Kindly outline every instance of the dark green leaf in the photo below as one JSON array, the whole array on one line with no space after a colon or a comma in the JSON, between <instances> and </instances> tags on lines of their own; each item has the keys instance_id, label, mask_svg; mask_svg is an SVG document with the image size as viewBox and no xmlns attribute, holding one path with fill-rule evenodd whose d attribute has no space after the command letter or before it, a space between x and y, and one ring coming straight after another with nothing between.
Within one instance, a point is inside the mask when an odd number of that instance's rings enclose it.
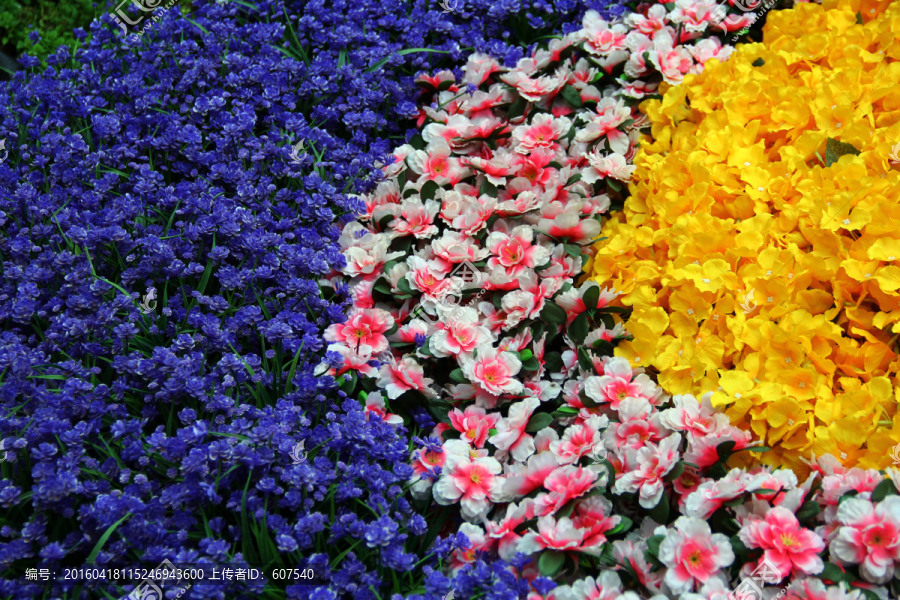
<instances>
[{"instance_id":1,"label":"dark green leaf","mask_svg":"<svg viewBox=\"0 0 900 600\"><path fill-rule=\"evenodd\" d=\"M409 143L414 148L418 150L423 150L427 147L424 138L419 134L415 134L411 139Z\"/></svg>"},{"instance_id":2,"label":"dark green leaf","mask_svg":"<svg viewBox=\"0 0 900 600\"><path fill-rule=\"evenodd\" d=\"M609 536L624 532L626 532L632 528L633 522L629 517L621 516L620 522L611 530L607 532L607 536Z\"/></svg>"},{"instance_id":3,"label":"dark green leaf","mask_svg":"<svg viewBox=\"0 0 900 600\"><path fill-rule=\"evenodd\" d=\"M553 417L548 413L534 413L527 424L526 432L535 433L549 426L553 421Z\"/></svg>"},{"instance_id":4,"label":"dark green leaf","mask_svg":"<svg viewBox=\"0 0 900 600\"><path fill-rule=\"evenodd\" d=\"M546 302L545 305L540 314L541 319L556 326L562 325L566 322L567 318L566 311L558 305L552 302Z\"/></svg>"},{"instance_id":5,"label":"dark green leaf","mask_svg":"<svg viewBox=\"0 0 900 600\"><path fill-rule=\"evenodd\" d=\"M863 19L862 15L860 11L859 10L856 14L856 24L863 24Z\"/></svg>"},{"instance_id":6,"label":"dark green leaf","mask_svg":"<svg viewBox=\"0 0 900 600\"><path fill-rule=\"evenodd\" d=\"M451 371L449 376L452 381L459 384L468 383L468 381L464 375L461 369L458 368Z\"/></svg>"},{"instance_id":7,"label":"dark green leaf","mask_svg":"<svg viewBox=\"0 0 900 600\"><path fill-rule=\"evenodd\" d=\"M662 542L666 537L662 535L654 535L648 539L647 543L648 547L648 551L653 557L658 557L659 553L659 548Z\"/></svg>"},{"instance_id":8,"label":"dark green leaf","mask_svg":"<svg viewBox=\"0 0 900 600\"><path fill-rule=\"evenodd\" d=\"M527 101L523 96L518 96L514 102L511 105L508 111L508 119L513 120L523 115L525 111L527 105Z\"/></svg>"},{"instance_id":9,"label":"dark green leaf","mask_svg":"<svg viewBox=\"0 0 900 600\"><path fill-rule=\"evenodd\" d=\"M880 502L889 495L897 495L896 487L891 479L884 479L876 486L872 493L872 502Z\"/></svg>"},{"instance_id":10,"label":"dark green leaf","mask_svg":"<svg viewBox=\"0 0 900 600\"><path fill-rule=\"evenodd\" d=\"M835 583L838 583L842 581L849 581L850 578L847 575L840 567L832 563L829 562L825 564L824 570L816 577L821 579L831 581Z\"/></svg>"},{"instance_id":11,"label":"dark green leaf","mask_svg":"<svg viewBox=\"0 0 900 600\"><path fill-rule=\"evenodd\" d=\"M858 490L850 490L840 497L838 501L838 506L845 501L849 499L858 495Z\"/></svg>"},{"instance_id":12,"label":"dark green leaf","mask_svg":"<svg viewBox=\"0 0 900 600\"><path fill-rule=\"evenodd\" d=\"M838 161L840 157L848 154L859 155L860 151L850 144L839 141L833 138L828 138L826 144L826 166L830 167L833 164Z\"/></svg>"},{"instance_id":13,"label":"dark green leaf","mask_svg":"<svg viewBox=\"0 0 900 600\"><path fill-rule=\"evenodd\" d=\"M568 187L582 179L582 174L580 173L576 173L572 175L571 175L567 181L565 187Z\"/></svg>"},{"instance_id":14,"label":"dark green leaf","mask_svg":"<svg viewBox=\"0 0 900 600\"><path fill-rule=\"evenodd\" d=\"M565 85L560 93L565 100L572 105L577 108L581 107L583 103L581 97L580 92L570 85Z\"/></svg>"},{"instance_id":15,"label":"dark green leaf","mask_svg":"<svg viewBox=\"0 0 900 600\"><path fill-rule=\"evenodd\" d=\"M556 352L549 352L544 355L545 366L549 372L556 373L560 372L563 366L563 362L560 353Z\"/></svg>"},{"instance_id":16,"label":"dark green leaf","mask_svg":"<svg viewBox=\"0 0 900 600\"><path fill-rule=\"evenodd\" d=\"M671 482L677 479L683 472L685 467L683 462L679 461L665 477L664 479Z\"/></svg>"},{"instance_id":17,"label":"dark green leaf","mask_svg":"<svg viewBox=\"0 0 900 600\"><path fill-rule=\"evenodd\" d=\"M576 244L565 244L564 246L565 252L574 258L580 258L582 255L582 251L580 246Z\"/></svg>"},{"instance_id":18,"label":"dark green leaf","mask_svg":"<svg viewBox=\"0 0 900 600\"><path fill-rule=\"evenodd\" d=\"M429 200L434 198L435 194L440 187L434 180L430 180L425 182L422 186L421 190L420 195L423 200Z\"/></svg>"},{"instance_id":19,"label":"dark green leaf","mask_svg":"<svg viewBox=\"0 0 900 600\"><path fill-rule=\"evenodd\" d=\"M585 312L577 316L569 327L568 330L568 335L575 343L580 345L583 342L589 331L589 327L588 314Z\"/></svg>"},{"instance_id":20,"label":"dark green leaf","mask_svg":"<svg viewBox=\"0 0 900 600\"><path fill-rule=\"evenodd\" d=\"M599 297L600 289L598 285L593 285L584 292L583 299L584 304L588 310L596 309L599 301Z\"/></svg>"},{"instance_id":21,"label":"dark green leaf","mask_svg":"<svg viewBox=\"0 0 900 600\"><path fill-rule=\"evenodd\" d=\"M656 522L662 524L667 524L668 522L670 511L670 507L668 499L664 494L661 498L659 503L655 507L649 511L649 516Z\"/></svg>"},{"instance_id":22,"label":"dark green leaf","mask_svg":"<svg viewBox=\"0 0 900 600\"><path fill-rule=\"evenodd\" d=\"M766 63L765 62L762 58L757 58L752 64L752 66L757 67L762 66Z\"/></svg>"},{"instance_id":23,"label":"dark green leaf","mask_svg":"<svg viewBox=\"0 0 900 600\"><path fill-rule=\"evenodd\" d=\"M498 189L485 177L480 187L479 194L482 195L487 195L491 197L496 198L498 194Z\"/></svg>"},{"instance_id":24,"label":"dark green leaf","mask_svg":"<svg viewBox=\"0 0 900 600\"><path fill-rule=\"evenodd\" d=\"M586 371L590 372L593 368L593 363L591 359L590 355L587 350L583 347L579 347L577 354L578 358L578 362L581 368Z\"/></svg>"},{"instance_id":25,"label":"dark green leaf","mask_svg":"<svg viewBox=\"0 0 900 600\"><path fill-rule=\"evenodd\" d=\"M801 505L796 514L797 521L803 522L815 518L821 511L821 506L816 501L808 500Z\"/></svg>"},{"instance_id":26,"label":"dark green leaf","mask_svg":"<svg viewBox=\"0 0 900 600\"><path fill-rule=\"evenodd\" d=\"M522 369L526 371L536 371L540 369L540 364L536 358L532 357L522 362Z\"/></svg>"},{"instance_id":27,"label":"dark green leaf","mask_svg":"<svg viewBox=\"0 0 900 600\"><path fill-rule=\"evenodd\" d=\"M718 457L721 462L726 462L732 453L736 445L736 442L732 440L729 440L718 445L716 449Z\"/></svg>"},{"instance_id":28,"label":"dark green leaf","mask_svg":"<svg viewBox=\"0 0 900 600\"><path fill-rule=\"evenodd\" d=\"M551 577L557 573L562 567L565 561L565 553L556 551L549 551L545 550L541 555L539 561L539 569L542 575L549 577Z\"/></svg>"}]
</instances>

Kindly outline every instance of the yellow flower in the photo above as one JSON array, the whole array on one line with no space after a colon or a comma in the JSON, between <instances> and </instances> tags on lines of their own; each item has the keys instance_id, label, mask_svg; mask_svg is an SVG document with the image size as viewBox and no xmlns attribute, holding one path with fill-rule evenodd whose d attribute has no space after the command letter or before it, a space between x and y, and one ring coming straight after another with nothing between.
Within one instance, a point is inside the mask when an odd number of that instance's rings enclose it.
<instances>
[{"instance_id":1,"label":"yellow flower","mask_svg":"<svg viewBox=\"0 0 900 600\"><path fill-rule=\"evenodd\" d=\"M900 166L890 163L891 151L900 141L900 5L886 0L827 0L769 14L762 43L742 45L727 62L710 61L702 74L688 76L680 86L664 86L662 98L643 103L651 128L634 161L636 169L624 210L610 219L588 269L593 278L622 292L621 303L633 309L626 326L635 339L618 347L617 353L658 371L660 384L669 392L701 394L714 389L712 404L774 450L755 457L768 464L802 468L801 458L831 453L849 466L889 467L889 448L900 442L900 266Z\"/></svg>"}]
</instances>

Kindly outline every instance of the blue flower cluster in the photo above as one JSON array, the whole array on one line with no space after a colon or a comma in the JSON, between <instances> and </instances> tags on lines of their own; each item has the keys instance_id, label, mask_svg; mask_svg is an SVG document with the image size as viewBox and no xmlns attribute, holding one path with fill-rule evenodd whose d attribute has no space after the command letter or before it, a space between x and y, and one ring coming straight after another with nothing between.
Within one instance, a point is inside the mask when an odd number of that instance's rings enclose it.
<instances>
[{"instance_id":1,"label":"blue flower cluster","mask_svg":"<svg viewBox=\"0 0 900 600\"><path fill-rule=\"evenodd\" d=\"M459 0L449 13L433 2L259 0L256 4L198 0L187 19L174 7L140 39L124 37L107 17L75 35L82 45L73 54L65 45L49 57L43 73L29 57L12 82L0 84L0 134L9 152L0 169L0 432L5 460L0 465L0 598L76 597L74 589L21 581L25 568L39 563L96 564L234 562L273 566L308 566L326 579L319 587L288 586L287 597L370 597L390 583L385 573L406 573L405 590L417 589L413 572L453 549L450 541L438 542L404 495L409 447L405 430L367 420L357 401L344 398L311 372L323 353L323 327L342 319L345 298L320 289L318 279L342 265L335 224L362 208L353 195L370 188L404 121L415 112L413 77L417 70L455 64L471 48L516 60L537 36L576 24L589 6L615 15L621 3L550 0L481 3ZM523 589L503 564L481 563L460 574L462 589L491 588L488 597L516 597ZM262 597L256 583L195 587L190 598ZM289 452L304 439L309 460L293 465ZM426 594L447 592L447 587L426 585Z\"/></svg>"}]
</instances>

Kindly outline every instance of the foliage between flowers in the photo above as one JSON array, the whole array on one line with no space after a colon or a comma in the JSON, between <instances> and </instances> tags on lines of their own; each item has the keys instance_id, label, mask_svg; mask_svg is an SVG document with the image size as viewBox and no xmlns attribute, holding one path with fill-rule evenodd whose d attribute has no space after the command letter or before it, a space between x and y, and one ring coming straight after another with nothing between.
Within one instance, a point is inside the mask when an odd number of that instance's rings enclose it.
<instances>
[{"instance_id":1,"label":"foliage between flowers","mask_svg":"<svg viewBox=\"0 0 900 600\"><path fill-rule=\"evenodd\" d=\"M0 167L2 377L0 429L9 458L2 466L2 594L25 598L51 593L40 585L12 581L40 560L80 566L91 555L100 564L231 561L297 566L301 558L329 579L315 594L375 597L372 590L445 593L448 581L437 571L410 584L411 557L404 531L423 534L421 520L410 513L398 483L406 467L387 469L405 443L403 433L361 423L361 412L342 402L326 411L332 392L309 372L324 348L321 329L342 317L343 297L319 294L317 278L344 265L332 222L362 205L343 192L365 190L373 165L389 147L384 139L413 108L401 75L430 62L428 53L406 60L400 49L425 45L450 32L458 40L513 53L517 35L497 42L513 6L463 10L458 17L412 4L406 21L397 19L393 8L372 2L341 6L293 3L287 18L279 4L194 3L189 21L174 6L142 40L124 39L107 17L74 35L84 45L72 55L64 46L47 58L48 70L38 73L36 58L22 59L28 70L0 89L0 133L10 154ZM460 588L515 596L518 582L501 564L479 563L457 577ZM191 597L260 597L259 588L223 585L195 587ZM292 467L288 453L303 438L320 446L307 466ZM540 4L530 26L556 26L556 21L539 21L537 13L554 13L556 4ZM305 141L297 165L289 159L291 143ZM419 563L429 551L439 560L444 543L431 550L415 546ZM449 57L459 55L458 41L440 40ZM309 591L288 589L289 598Z\"/></svg>"},{"instance_id":2,"label":"foliage between flowers","mask_svg":"<svg viewBox=\"0 0 900 600\"><path fill-rule=\"evenodd\" d=\"M576 283L604 213L629 177L637 120L622 98L652 91L660 80L699 70L686 46L670 47L675 33L665 21L648 38L653 50L640 55L641 75L630 75L636 55L625 51L639 36L589 13L582 28L508 70L484 55L472 56L465 70L465 91L448 72L419 79L437 100L423 111L421 134L395 152L396 161L384 168L390 178L365 198L366 210L358 222L346 224L341 240L348 265L333 280L337 288L348 283L355 297L348 321L328 328L335 374L367 401L367 410L399 425L412 407L425 406L440 422L412 456L415 496L458 509L470 547L454 552L451 566L459 569L482 553L532 556L524 575L545 574L566 585L534 593L547 598L725 598L733 587L757 583L773 596L784 590L787 598L883 598L900 591L892 580L900 552L900 498L893 483L875 470L847 469L828 456L813 464L815 472L802 484L792 471L762 466L728 468L734 453L766 451L709 404L712 394L668 396L640 369L609 355L628 334L615 320L617 292L596 281ZM693 45L704 59L731 51L711 39ZM635 29L655 18L655 8L627 20Z\"/></svg>"},{"instance_id":3,"label":"foliage between flowers","mask_svg":"<svg viewBox=\"0 0 900 600\"><path fill-rule=\"evenodd\" d=\"M742 46L734 60L714 67L646 106L655 139L637 158L638 177L624 212L609 222L609 239L601 244L592 270L600 282L612 281L625 292L621 302L635 309L627 325L635 340L620 347L620 355L660 371L660 383L674 394L719 388L712 404L775 450L761 458L766 462L800 468L803 456L832 454L849 466L883 468L892 464L891 448L900 441L900 418L897 414L900 316L900 245L895 226L900 177L889 161L900 134L891 106L896 97L898 52L890 34L898 16L896 4L834 2L774 13L766 32L766 44ZM859 64L860 51L872 59ZM865 115L854 106L872 106Z\"/></svg>"}]
</instances>

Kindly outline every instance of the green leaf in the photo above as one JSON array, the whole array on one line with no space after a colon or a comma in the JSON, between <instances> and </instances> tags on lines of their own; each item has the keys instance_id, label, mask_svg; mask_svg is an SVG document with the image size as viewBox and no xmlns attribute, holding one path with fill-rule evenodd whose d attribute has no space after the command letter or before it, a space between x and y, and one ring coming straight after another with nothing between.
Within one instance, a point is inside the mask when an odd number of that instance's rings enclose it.
<instances>
[{"instance_id":1,"label":"green leaf","mask_svg":"<svg viewBox=\"0 0 900 600\"><path fill-rule=\"evenodd\" d=\"M464 375L461 369L457 368L451 371L449 375L450 379L454 382L459 384L468 383L468 381Z\"/></svg>"},{"instance_id":2,"label":"green leaf","mask_svg":"<svg viewBox=\"0 0 900 600\"><path fill-rule=\"evenodd\" d=\"M826 144L826 166L830 167L833 164L838 161L840 157L848 154L859 155L860 151L849 143L845 143L832 138L828 138Z\"/></svg>"},{"instance_id":3,"label":"green leaf","mask_svg":"<svg viewBox=\"0 0 900 600\"><path fill-rule=\"evenodd\" d=\"M890 495L897 495L896 487L891 479L883 479L875 488L872 493L872 502L879 502Z\"/></svg>"},{"instance_id":4,"label":"green leaf","mask_svg":"<svg viewBox=\"0 0 900 600\"><path fill-rule=\"evenodd\" d=\"M495 186L485 177L482 182L479 192L480 195L486 195L495 198L498 196L498 188Z\"/></svg>"},{"instance_id":5,"label":"green leaf","mask_svg":"<svg viewBox=\"0 0 900 600\"><path fill-rule=\"evenodd\" d=\"M105 544L116 529L126 520L132 516L132 512L129 512L107 528L101 536L88 556L86 562L88 564L93 564Z\"/></svg>"},{"instance_id":6,"label":"green leaf","mask_svg":"<svg viewBox=\"0 0 900 600\"><path fill-rule=\"evenodd\" d=\"M554 325L563 325L567 319L566 311L558 305L552 302L546 302L545 305L540 314L541 319Z\"/></svg>"},{"instance_id":7,"label":"green leaf","mask_svg":"<svg viewBox=\"0 0 900 600\"><path fill-rule=\"evenodd\" d=\"M556 352L549 352L544 355L545 367L552 373L556 373L560 371L563 367L563 362L560 353Z\"/></svg>"},{"instance_id":8,"label":"green leaf","mask_svg":"<svg viewBox=\"0 0 900 600\"><path fill-rule=\"evenodd\" d=\"M752 66L757 67L762 66L766 63L765 62L762 58L757 58L752 64Z\"/></svg>"},{"instance_id":9,"label":"green leaf","mask_svg":"<svg viewBox=\"0 0 900 600\"><path fill-rule=\"evenodd\" d=\"M392 292L391 288L390 283L386 278L380 277L373 286L373 290L386 294L390 295Z\"/></svg>"},{"instance_id":10,"label":"green leaf","mask_svg":"<svg viewBox=\"0 0 900 600\"><path fill-rule=\"evenodd\" d=\"M672 468L672 470L663 478L667 481L671 482L680 477L683 472L685 467L684 462L680 461Z\"/></svg>"},{"instance_id":11,"label":"green leaf","mask_svg":"<svg viewBox=\"0 0 900 600\"><path fill-rule=\"evenodd\" d=\"M664 493L658 504L654 508L649 511L649 516L656 522L662 524L667 524L670 513L670 506L667 498Z\"/></svg>"},{"instance_id":12,"label":"green leaf","mask_svg":"<svg viewBox=\"0 0 900 600\"><path fill-rule=\"evenodd\" d=\"M648 552L654 557L658 557L659 553L659 548L662 542L666 537L663 535L654 535L649 538L647 542L648 548Z\"/></svg>"},{"instance_id":13,"label":"green leaf","mask_svg":"<svg viewBox=\"0 0 900 600\"><path fill-rule=\"evenodd\" d=\"M518 96L515 101L511 104L507 114L509 120L513 120L523 115L525 111L527 105L527 101L523 96Z\"/></svg>"},{"instance_id":14,"label":"green leaf","mask_svg":"<svg viewBox=\"0 0 900 600\"><path fill-rule=\"evenodd\" d=\"M827 562L822 572L816 576L819 578L832 581L836 583L843 581L849 582L850 579L846 573L838 566L832 563Z\"/></svg>"},{"instance_id":15,"label":"green leaf","mask_svg":"<svg viewBox=\"0 0 900 600\"><path fill-rule=\"evenodd\" d=\"M573 321L568 330L568 334L571 340L579 345L583 342L589 331L589 327L588 314L585 312L578 315Z\"/></svg>"},{"instance_id":16,"label":"green leaf","mask_svg":"<svg viewBox=\"0 0 900 600\"><path fill-rule=\"evenodd\" d=\"M726 462L732 453L737 443L733 440L729 440L718 445L716 449L719 461Z\"/></svg>"},{"instance_id":17,"label":"green leaf","mask_svg":"<svg viewBox=\"0 0 900 600\"><path fill-rule=\"evenodd\" d=\"M551 425L553 421L553 417L548 413L534 413L527 424L526 432L535 433Z\"/></svg>"},{"instance_id":18,"label":"green leaf","mask_svg":"<svg viewBox=\"0 0 900 600\"><path fill-rule=\"evenodd\" d=\"M440 187L434 180L429 180L424 183L421 189L420 193L420 197L424 200L429 200L434 198L435 194Z\"/></svg>"},{"instance_id":19,"label":"green leaf","mask_svg":"<svg viewBox=\"0 0 900 600\"><path fill-rule=\"evenodd\" d=\"M588 310L596 309L599 301L599 297L600 289L598 285L593 285L584 292L583 299L584 304Z\"/></svg>"},{"instance_id":20,"label":"green leaf","mask_svg":"<svg viewBox=\"0 0 900 600\"><path fill-rule=\"evenodd\" d=\"M810 500L806 500L797 511L796 516L797 520L803 522L815 518L821 511L821 506L816 501Z\"/></svg>"},{"instance_id":21,"label":"green leaf","mask_svg":"<svg viewBox=\"0 0 900 600\"><path fill-rule=\"evenodd\" d=\"M606 178L605 180L607 184L613 191L620 192L624 189L624 185L622 183L615 179L610 178Z\"/></svg>"},{"instance_id":22,"label":"green leaf","mask_svg":"<svg viewBox=\"0 0 900 600\"><path fill-rule=\"evenodd\" d=\"M584 347L579 347L577 354L579 366L584 370L590 372L594 368L593 365L590 354L588 352Z\"/></svg>"},{"instance_id":23,"label":"green leaf","mask_svg":"<svg viewBox=\"0 0 900 600\"><path fill-rule=\"evenodd\" d=\"M410 140L410 145L414 148L418 150L423 150L427 147L424 139L421 134L416 133Z\"/></svg>"},{"instance_id":24,"label":"green leaf","mask_svg":"<svg viewBox=\"0 0 900 600\"><path fill-rule=\"evenodd\" d=\"M860 11L859 10L856 14L856 24L858 24L862 25L863 23L863 19L862 15Z\"/></svg>"},{"instance_id":25,"label":"green leaf","mask_svg":"<svg viewBox=\"0 0 900 600\"><path fill-rule=\"evenodd\" d=\"M525 349L518 353L519 355L520 360L524 362L528 360L534 356L532 351L529 349Z\"/></svg>"},{"instance_id":26,"label":"green leaf","mask_svg":"<svg viewBox=\"0 0 900 600\"><path fill-rule=\"evenodd\" d=\"M609 536L628 531L633 525L633 521L629 518L621 515L621 521L612 529L605 535Z\"/></svg>"},{"instance_id":27,"label":"green leaf","mask_svg":"<svg viewBox=\"0 0 900 600\"><path fill-rule=\"evenodd\" d=\"M540 557L538 566L542 575L550 577L556 574L562 567L565 561L565 553L557 551L543 551Z\"/></svg>"},{"instance_id":28,"label":"green leaf","mask_svg":"<svg viewBox=\"0 0 900 600\"><path fill-rule=\"evenodd\" d=\"M565 252L574 258L580 258L582 255L582 251L580 246L576 244L568 244L568 243L564 245Z\"/></svg>"},{"instance_id":29,"label":"green leaf","mask_svg":"<svg viewBox=\"0 0 900 600\"><path fill-rule=\"evenodd\" d=\"M565 85L561 91L560 94L565 100L576 108L580 108L583 104L581 97L580 92L570 85Z\"/></svg>"},{"instance_id":30,"label":"green leaf","mask_svg":"<svg viewBox=\"0 0 900 600\"><path fill-rule=\"evenodd\" d=\"M527 360L522 361L522 369L526 371L536 371L540 369L540 364L536 358L532 357Z\"/></svg>"},{"instance_id":31,"label":"green leaf","mask_svg":"<svg viewBox=\"0 0 900 600\"><path fill-rule=\"evenodd\" d=\"M850 490L840 497L838 501L838 506L845 501L858 495L860 491L856 490Z\"/></svg>"}]
</instances>

